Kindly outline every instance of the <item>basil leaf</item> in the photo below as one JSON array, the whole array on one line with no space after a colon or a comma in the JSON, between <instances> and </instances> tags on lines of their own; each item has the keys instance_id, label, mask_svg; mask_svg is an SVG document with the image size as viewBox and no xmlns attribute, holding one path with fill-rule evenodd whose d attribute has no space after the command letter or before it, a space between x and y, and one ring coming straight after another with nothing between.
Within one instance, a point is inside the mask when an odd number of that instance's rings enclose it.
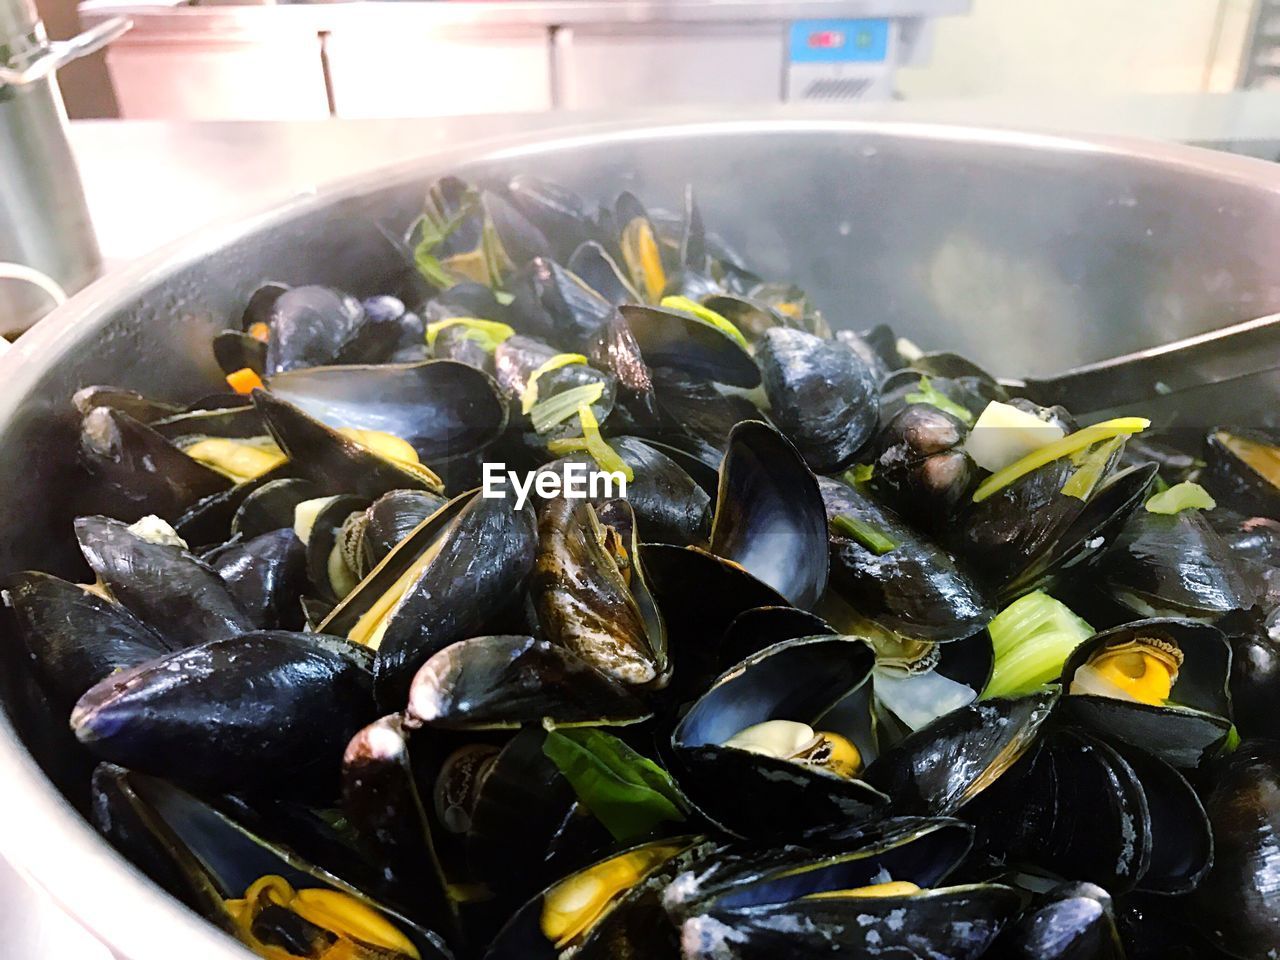
<instances>
[{"instance_id":1,"label":"basil leaf","mask_svg":"<svg viewBox=\"0 0 1280 960\"><path fill-rule=\"evenodd\" d=\"M628 841L646 836L661 823L685 820L686 803L668 773L652 761L633 750L617 738L594 729L577 728L549 731L542 750L572 785L579 800L609 831L616 841Z\"/></svg>"}]
</instances>

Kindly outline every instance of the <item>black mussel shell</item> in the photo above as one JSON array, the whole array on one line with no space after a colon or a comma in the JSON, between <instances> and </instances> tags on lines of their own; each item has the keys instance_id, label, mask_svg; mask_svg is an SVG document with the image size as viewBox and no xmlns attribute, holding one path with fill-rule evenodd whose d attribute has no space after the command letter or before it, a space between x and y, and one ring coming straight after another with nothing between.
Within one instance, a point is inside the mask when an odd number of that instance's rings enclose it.
<instances>
[{"instance_id":1,"label":"black mussel shell","mask_svg":"<svg viewBox=\"0 0 1280 960\"><path fill-rule=\"evenodd\" d=\"M1125 953L1117 930L1112 898L1103 888L1087 882L1062 884L1050 891L1030 907L1002 933L995 955L1008 960L1124 960Z\"/></svg>"},{"instance_id":2,"label":"black mussel shell","mask_svg":"<svg viewBox=\"0 0 1280 960\"><path fill-rule=\"evenodd\" d=\"M619 309L629 325L645 362L650 367L671 367L696 377L734 386L750 388L760 385L762 374L747 349L732 336L715 326L690 314L648 306L624 305Z\"/></svg>"},{"instance_id":3,"label":"black mussel shell","mask_svg":"<svg viewBox=\"0 0 1280 960\"><path fill-rule=\"evenodd\" d=\"M720 640L719 661L723 670L777 643L801 637L837 633L823 619L815 614L789 606L763 606L744 611L732 620Z\"/></svg>"},{"instance_id":4,"label":"black mussel shell","mask_svg":"<svg viewBox=\"0 0 1280 960\"><path fill-rule=\"evenodd\" d=\"M497 934L485 955L486 960L555 960L571 948L572 956L590 960L610 960L622 957L674 957L678 950L675 930L666 920L660 896L669 881L707 846L699 837L677 837L649 842L618 852L556 882L522 906ZM593 873L605 879L598 884L592 877Z\"/></svg>"},{"instance_id":5,"label":"black mussel shell","mask_svg":"<svg viewBox=\"0 0 1280 960\"><path fill-rule=\"evenodd\" d=\"M224 373L231 374L242 369L249 369L261 376L265 372L267 364L268 345L266 341L248 333L235 330L224 330L215 335L212 342L212 347L215 359Z\"/></svg>"},{"instance_id":6,"label":"black mussel shell","mask_svg":"<svg viewBox=\"0 0 1280 960\"><path fill-rule=\"evenodd\" d=\"M356 832L361 850L368 859L377 864L387 879L385 900L456 943L459 938L459 922L435 848L429 818L414 775L405 728L400 715L390 715L373 722L356 733L347 746L342 763L341 809Z\"/></svg>"},{"instance_id":7,"label":"black mussel shell","mask_svg":"<svg viewBox=\"0 0 1280 960\"><path fill-rule=\"evenodd\" d=\"M765 303L730 294L715 293L702 299L704 306L726 318L754 344L772 327L796 327L798 322Z\"/></svg>"},{"instance_id":8,"label":"black mussel shell","mask_svg":"<svg viewBox=\"0 0 1280 960\"><path fill-rule=\"evenodd\" d=\"M1140 509L1131 518L1100 568L1107 592L1139 613L1151 616L1181 616L1212 620L1233 612L1250 608L1256 601L1233 553L1219 534L1214 531L1201 511L1192 509L1165 516Z\"/></svg>"},{"instance_id":9,"label":"black mussel shell","mask_svg":"<svg viewBox=\"0 0 1280 960\"><path fill-rule=\"evenodd\" d=\"M366 509L360 543L363 565L360 572L366 574L382 560L423 521L440 509L447 502L442 496L424 491L392 491L378 499Z\"/></svg>"},{"instance_id":10,"label":"black mussel shell","mask_svg":"<svg viewBox=\"0 0 1280 960\"><path fill-rule=\"evenodd\" d=\"M614 306L642 303L642 299L613 257L597 242L589 241L582 244L575 249L567 262L568 269L594 291Z\"/></svg>"},{"instance_id":11,"label":"black mussel shell","mask_svg":"<svg viewBox=\"0 0 1280 960\"><path fill-rule=\"evenodd\" d=\"M664 441L682 448L696 455L713 469L717 469L732 428L739 422L764 419L759 409L744 396L722 392L712 381L692 376L672 367L658 367L651 370L655 391L655 402L669 427L662 435Z\"/></svg>"},{"instance_id":12,"label":"black mussel shell","mask_svg":"<svg viewBox=\"0 0 1280 960\"><path fill-rule=\"evenodd\" d=\"M107 764L99 765L93 780L93 817L100 831L170 893L235 936L239 930L226 901L242 898L249 886L264 876L280 876L296 890L322 889L340 892L377 911L412 943L421 960L453 960L443 939L385 904L379 903L346 880L336 876L329 864L312 864L283 846L275 844L226 814L167 782ZM278 936L294 929L289 917L276 916L285 925L271 930Z\"/></svg>"},{"instance_id":13,"label":"black mussel shell","mask_svg":"<svg viewBox=\"0 0 1280 960\"><path fill-rule=\"evenodd\" d=\"M407 575L411 578L400 597L386 613L374 668L378 701L388 710L403 708L414 674L431 655L456 641L483 632L483 625L499 615L520 594L533 566L536 540L531 510L516 512L506 498L485 498L471 492L451 501L421 524L417 530L398 545L324 621L324 630L345 635L359 630L364 617L393 585Z\"/></svg>"},{"instance_id":14,"label":"black mussel shell","mask_svg":"<svg viewBox=\"0 0 1280 960\"><path fill-rule=\"evenodd\" d=\"M1280 746L1274 741L1245 741L1225 763L1205 803L1215 842L1215 863L1194 897L1194 915L1205 932L1232 956L1253 958L1280 955L1280 884L1275 883L1276 865L1280 857Z\"/></svg>"},{"instance_id":15,"label":"black mussel shell","mask_svg":"<svg viewBox=\"0 0 1280 960\"><path fill-rule=\"evenodd\" d=\"M881 325L873 329L859 333L852 330L836 330L835 339L855 352L872 372L878 382L882 383L889 374L902 366L902 360L896 349L896 339L888 327Z\"/></svg>"},{"instance_id":16,"label":"black mussel shell","mask_svg":"<svg viewBox=\"0 0 1280 960\"><path fill-rule=\"evenodd\" d=\"M256 487L243 499L231 520L231 532L250 539L283 528L294 528L296 508L300 503L321 497L320 489L308 481L297 478L286 478L267 482Z\"/></svg>"},{"instance_id":17,"label":"black mussel shell","mask_svg":"<svg viewBox=\"0 0 1280 960\"><path fill-rule=\"evenodd\" d=\"M245 397L239 397L235 405L192 410L154 421L150 425L155 431L176 444L185 451L193 441L209 437L219 437L237 439L265 437L266 430L256 410Z\"/></svg>"},{"instance_id":18,"label":"black mussel shell","mask_svg":"<svg viewBox=\"0 0 1280 960\"><path fill-rule=\"evenodd\" d=\"M340 359L346 346L357 336L365 317L359 301L349 295L328 287L309 285L289 289L277 295L271 305L268 318L269 334L265 371L269 375L292 369L330 364Z\"/></svg>"},{"instance_id":19,"label":"black mussel shell","mask_svg":"<svg viewBox=\"0 0 1280 960\"><path fill-rule=\"evenodd\" d=\"M721 471L710 545L711 552L736 564L777 591L797 608L813 608L827 587L829 567L826 515L817 482L792 444L774 428L758 420L738 424L731 433Z\"/></svg>"},{"instance_id":20,"label":"black mussel shell","mask_svg":"<svg viewBox=\"0 0 1280 960\"><path fill-rule=\"evenodd\" d=\"M176 543L150 541L123 522L104 517L80 517L75 522L75 532L86 561L114 598L145 622L163 630L175 648L234 636L256 629L253 620L237 602L224 580L210 567Z\"/></svg>"},{"instance_id":21,"label":"black mussel shell","mask_svg":"<svg viewBox=\"0 0 1280 960\"><path fill-rule=\"evenodd\" d=\"M370 504L368 498L346 495L340 495L324 499L315 514L306 542L306 562L308 578L318 598L336 604L348 595L361 581L359 543L353 541L352 524L362 518L363 513Z\"/></svg>"},{"instance_id":22,"label":"black mussel shell","mask_svg":"<svg viewBox=\"0 0 1280 960\"><path fill-rule=\"evenodd\" d=\"M995 614L978 586L947 552L924 538L890 511L852 485L820 477L819 486L830 526L829 543L832 590L862 618L903 638L934 642L957 641L981 631ZM872 528L893 543L893 548L881 553L856 539L840 526L839 517L849 517Z\"/></svg>"},{"instance_id":23,"label":"black mussel shell","mask_svg":"<svg viewBox=\"0 0 1280 960\"><path fill-rule=\"evenodd\" d=\"M635 686L663 687L670 673L665 624L648 586L642 550L636 538L634 515L625 500L605 504L618 518L615 526L585 501L556 497L543 504L538 519L538 548L528 591L544 636L569 649L600 672L620 682Z\"/></svg>"},{"instance_id":24,"label":"black mussel shell","mask_svg":"<svg viewBox=\"0 0 1280 960\"><path fill-rule=\"evenodd\" d=\"M336 776L342 751L355 732L374 718L369 653L340 638L266 630L210 641L110 676L81 696L70 721L81 743L97 757L133 769L218 791L251 789L268 784L291 784L306 777L323 783Z\"/></svg>"},{"instance_id":25,"label":"black mussel shell","mask_svg":"<svg viewBox=\"0 0 1280 960\"><path fill-rule=\"evenodd\" d=\"M879 421L882 429L887 427L906 407L916 402L908 398L922 392L923 386L921 373L908 369L898 369L886 376L880 385ZM965 409L974 418L978 417L992 400L1008 400L1002 389L972 380L954 380L941 377L929 376L928 385L934 390Z\"/></svg>"},{"instance_id":26,"label":"black mussel shell","mask_svg":"<svg viewBox=\"0 0 1280 960\"><path fill-rule=\"evenodd\" d=\"M1069 879L1093 882L1116 894L1128 892L1143 878L1153 856L1151 820L1144 790L1132 767L1110 746L1081 732L1063 730L1050 732L1011 771L966 809L964 816L978 826L978 847L1000 862L1039 865Z\"/></svg>"},{"instance_id":27,"label":"black mussel shell","mask_svg":"<svg viewBox=\"0 0 1280 960\"><path fill-rule=\"evenodd\" d=\"M871 483L877 495L917 527L936 533L944 531L965 498L971 493L977 470L962 445L969 432L962 420L930 404L915 403L906 407L891 420L878 439L878 452Z\"/></svg>"},{"instance_id":28,"label":"black mussel shell","mask_svg":"<svg viewBox=\"0 0 1280 960\"><path fill-rule=\"evenodd\" d=\"M485 730L510 728L528 724L563 726L636 723L652 714L622 684L604 674L563 646L525 636L485 636L459 641L432 655L417 673L410 689L406 717L410 725L459 730Z\"/></svg>"},{"instance_id":29,"label":"black mussel shell","mask_svg":"<svg viewBox=\"0 0 1280 960\"><path fill-rule=\"evenodd\" d=\"M1280 739L1280 710L1276 710L1276 691L1280 689L1280 640L1267 635L1263 629L1255 628L1246 633L1229 638L1232 649L1230 687L1232 716L1240 736L1246 739L1253 738Z\"/></svg>"},{"instance_id":30,"label":"black mussel shell","mask_svg":"<svg viewBox=\"0 0 1280 960\"><path fill-rule=\"evenodd\" d=\"M87 689L117 671L133 667L170 651L170 645L157 633L123 607L81 586L38 571L24 571L8 577L5 594L8 606L13 610L19 633L40 684L60 710L68 711Z\"/></svg>"},{"instance_id":31,"label":"black mussel shell","mask_svg":"<svg viewBox=\"0 0 1280 960\"><path fill-rule=\"evenodd\" d=\"M1148 750L1177 767L1195 767L1210 756L1229 734L1231 710L1228 683L1231 670L1231 650L1223 634L1217 628L1191 620L1156 618L1133 622L1100 633L1076 648L1065 663L1060 682L1066 694L1060 702L1060 711L1070 721L1105 736ZM1091 694L1071 693L1075 673L1103 648L1130 642L1140 637L1175 645L1184 657L1166 706Z\"/></svg>"},{"instance_id":32,"label":"black mussel shell","mask_svg":"<svg viewBox=\"0 0 1280 960\"><path fill-rule=\"evenodd\" d=\"M1077 467L1065 456L1042 466L981 501L971 505L962 518L958 552L999 592L998 603L1002 606L1031 591L1050 587L1069 572L1075 575L1099 559L1124 531L1126 523L1139 511L1157 471L1156 464L1122 469L1107 476L1085 501L1060 492Z\"/></svg>"},{"instance_id":33,"label":"black mussel shell","mask_svg":"<svg viewBox=\"0 0 1280 960\"><path fill-rule=\"evenodd\" d=\"M549 259L540 257L532 260L517 274L512 283L514 300L511 306L513 321L519 329L580 352L589 351L612 313L614 304L589 282L577 275L572 266L568 269Z\"/></svg>"},{"instance_id":34,"label":"black mussel shell","mask_svg":"<svg viewBox=\"0 0 1280 960\"><path fill-rule=\"evenodd\" d=\"M559 254L564 254L589 238L591 231L590 219L584 202L577 194L558 184L529 174L518 174L506 183L506 197L513 206L554 245Z\"/></svg>"},{"instance_id":35,"label":"black mussel shell","mask_svg":"<svg viewBox=\"0 0 1280 960\"><path fill-rule=\"evenodd\" d=\"M805 331L774 327L765 334L756 352L770 404L772 418L795 445L815 472L830 473L847 467L875 432L879 416L877 382L870 368L851 350L840 342L823 340Z\"/></svg>"},{"instance_id":36,"label":"black mussel shell","mask_svg":"<svg viewBox=\"0 0 1280 960\"><path fill-rule=\"evenodd\" d=\"M646 440L634 437L619 437L609 439L610 446L633 470L635 478L627 483L627 500L634 510L638 534L644 542L683 546L705 542L710 529L711 513L711 498L669 454ZM599 469L592 458L584 456L568 456L552 462L545 467L560 474L567 463L580 463L592 470ZM603 497L587 499L594 505L602 503Z\"/></svg>"},{"instance_id":37,"label":"black mussel shell","mask_svg":"<svg viewBox=\"0 0 1280 960\"><path fill-rule=\"evenodd\" d=\"M1280 519L1280 440L1274 434L1261 431L1220 427L1210 432L1205 443L1205 467L1199 478L1203 485L1228 508L1244 514L1253 514Z\"/></svg>"},{"instance_id":38,"label":"black mussel shell","mask_svg":"<svg viewBox=\"0 0 1280 960\"><path fill-rule=\"evenodd\" d=\"M424 489L438 492L441 488L438 478L429 470L419 465L390 460L313 418L294 405L264 390L254 390L253 400L277 444L287 454L298 473L329 494L348 493L374 498L393 489Z\"/></svg>"},{"instance_id":39,"label":"black mussel shell","mask_svg":"<svg viewBox=\"0 0 1280 960\"><path fill-rule=\"evenodd\" d=\"M865 836L836 846L766 848L729 844L711 850L674 881L664 895L664 905L673 922L681 926L691 917L712 912L801 905L802 899L816 893L854 889L892 880L909 882L926 889L940 886L965 859L973 843L973 827L958 820L941 818L891 818L869 828Z\"/></svg>"},{"instance_id":40,"label":"black mussel shell","mask_svg":"<svg viewBox=\"0 0 1280 960\"><path fill-rule=\"evenodd\" d=\"M975 702L939 717L878 757L865 774L867 782L890 797L895 815L948 815L955 813L1000 779L1035 743L1057 700L1057 692L1051 690L1017 698L998 698Z\"/></svg>"},{"instance_id":41,"label":"black mussel shell","mask_svg":"<svg viewBox=\"0 0 1280 960\"><path fill-rule=\"evenodd\" d=\"M80 438L80 458L98 490L105 492L110 499L106 506L115 514L135 519L150 513L172 520L200 499L228 490L233 484L228 478L193 459L151 428L122 412L105 407L91 409L82 420Z\"/></svg>"},{"instance_id":42,"label":"black mussel shell","mask_svg":"<svg viewBox=\"0 0 1280 960\"><path fill-rule=\"evenodd\" d=\"M672 735L672 748L682 772L678 780L701 811L734 834L755 838L796 836L825 827L873 819L885 806L888 798L859 779L845 779L821 769L722 745L744 729L769 720L793 720L819 728L835 707L867 681L875 658L869 647L855 638L818 636L791 640L768 647L727 671L691 707ZM832 729L856 743L866 738L868 730Z\"/></svg>"},{"instance_id":43,"label":"black mussel shell","mask_svg":"<svg viewBox=\"0 0 1280 960\"><path fill-rule=\"evenodd\" d=\"M507 407L491 377L465 364L443 359L418 363L308 368L280 374L269 379L269 391L330 426L377 430L397 436L411 444L425 463L471 454L488 446L501 435L507 425Z\"/></svg>"},{"instance_id":44,"label":"black mussel shell","mask_svg":"<svg viewBox=\"0 0 1280 960\"><path fill-rule=\"evenodd\" d=\"M301 626L302 616L299 600L306 588L306 549L292 529L283 528L240 542L231 542L205 555L204 559L222 579L231 595L258 629L295 629Z\"/></svg>"},{"instance_id":45,"label":"black mussel shell","mask_svg":"<svg viewBox=\"0 0 1280 960\"><path fill-rule=\"evenodd\" d=\"M192 504L172 522L178 534L191 545L210 546L221 543L240 530L232 528L238 512L245 502L258 490L278 481L294 478L293 464L286 461L251 480L245 481L203 498ZM264 528L257 532L269 532Z\"/></svg>"},{"instance_id":46,"label":"black mussel shell","mask_svg":"<svg viewBox=\"0 0 1280 960\"><path fill-rule=\"evenodd\" d=\"M77 390L72 397L72 404L82 417L99 407L105 407L124 414L141 423L146 424L182 413L184 409L181 405L147 397L135 391L108 385L90 385Z\"/></svg>"}]
</instances>

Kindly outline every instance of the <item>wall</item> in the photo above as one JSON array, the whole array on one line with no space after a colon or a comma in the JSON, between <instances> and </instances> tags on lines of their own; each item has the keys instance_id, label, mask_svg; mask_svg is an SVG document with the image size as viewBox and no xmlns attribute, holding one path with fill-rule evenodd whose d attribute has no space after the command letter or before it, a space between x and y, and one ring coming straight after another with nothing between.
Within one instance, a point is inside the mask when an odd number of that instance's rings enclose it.
<instances>
[{"instance_id":1,"label":"wall","mask_svg":"<svg viewBox=\"0 0 1280 960\"><path fill-rule=\"evenodd\" d=\"M956 97L1069 95L1075 93L1190 92L1233 89L1252 8L1252 0L976 0L971 15L938 21L930 64L901 71L898 88L907 97Z\"/></svg>"}]
</instances>

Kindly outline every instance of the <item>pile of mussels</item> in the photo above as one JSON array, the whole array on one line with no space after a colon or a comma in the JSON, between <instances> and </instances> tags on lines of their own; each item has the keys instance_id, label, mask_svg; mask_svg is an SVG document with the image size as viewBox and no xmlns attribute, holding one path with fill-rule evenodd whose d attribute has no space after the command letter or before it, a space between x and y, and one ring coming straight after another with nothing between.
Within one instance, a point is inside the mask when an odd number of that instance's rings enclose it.
<instances>
[{"instance_id":1,"label":"pile of mussels","mask_svg":"<svg viewBox=\"0 0 1280 960\"><path fill-rule=\"evenodd\" d=\"M962 958L1277 957L1280 944L1280 460L1276 435L1227 424L1180 451L1132 416L1080 427L1066 409L1037 407L956 354L922 352L884 327L833 333L802 290L758 278L702 221L690 192L677 215L648 211L630 193L598 211L558 186L522 176L484 189L442 178L398 250L419 286L360 301L332 287L265 284L212 346L229 389L184 406L107 385L75 394L94 510L73 529L94 581L83 585L31 570L10 576L5 593L41 689L95 763L90 812L104 836L159 884L269 960L427 960L431 958ZM627 481L583 496L483 496L482 465L499 461L512 471L560 471L573 462Z\"/></svg>"}]
</instances>

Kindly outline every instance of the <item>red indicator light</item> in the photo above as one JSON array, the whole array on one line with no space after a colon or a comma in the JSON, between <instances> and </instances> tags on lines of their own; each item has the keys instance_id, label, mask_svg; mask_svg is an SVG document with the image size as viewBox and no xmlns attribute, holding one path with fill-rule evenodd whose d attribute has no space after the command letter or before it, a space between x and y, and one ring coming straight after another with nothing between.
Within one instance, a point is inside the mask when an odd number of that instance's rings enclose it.
<instances>
[{"instance_id":1,"label":"red indicator light","mask_svg":"<svg viewBox=\"0 0 1280 960\"><path fill-rule=\"evenodd\" d=\"M844 46L846 38L843 32L836 30L827 30L812 32L808 38L808 48L813 49L836 49Z\"/></svg>"}]
</instances>

